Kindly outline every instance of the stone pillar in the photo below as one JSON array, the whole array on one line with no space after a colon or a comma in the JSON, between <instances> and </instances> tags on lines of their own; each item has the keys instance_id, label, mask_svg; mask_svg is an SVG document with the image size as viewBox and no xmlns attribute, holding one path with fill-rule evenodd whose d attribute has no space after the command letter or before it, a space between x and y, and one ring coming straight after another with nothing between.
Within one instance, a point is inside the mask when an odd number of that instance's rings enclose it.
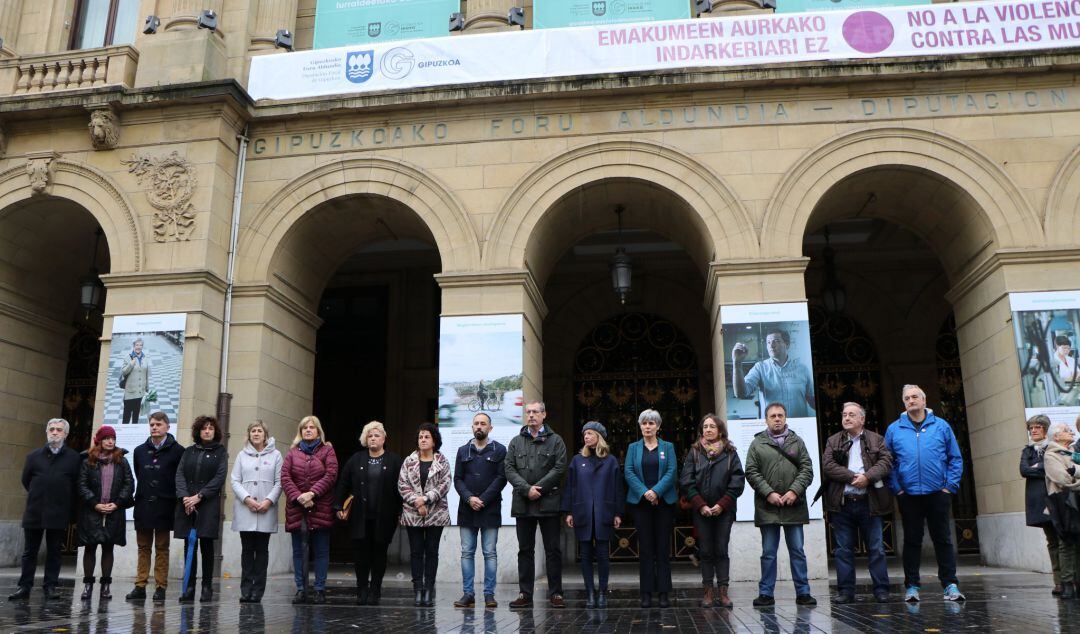
<instances>
[{"instance_id":1,"label":"stone pillar","mask_svg":"<svg viewBox=\"0 0 1080 634\"><path fill-rule=\"evenodd\" d=\"M1072 248L1050 251L999 251L956 281L946 297L954 307L963 376L978 509L977 518L981 557L984 564L1050 572L1049 559L1041 535L1025 526L1025 484L1017 469L1020 453L1026 442L1024 402L1008 293L1062 290L1074 288L1072 281L1080 274L1080 251Z\"/></svg>"},{"instance_id":2,"label":"stone pillar","mask_svg":"<svg viewBox=\"0 0 1080 634\"><path fill-rule=\"evenodd\" d=\"M469 0L466 15L464 33L496 32L495 31L516 30L520 27L509 25L507 20L509 9L515 6L522 6L522 0Z\"/></svg>"},{"instance_id":3,"label":"stone pillar","mask_svg":"<svg viewBox=\"0 0 1080 634\"><path fill-rule=\"evenodd\" d=\"M23 7L23 0L6 0L0 4L0 38L3 38L3 45L0 49L0 56L15 56L15 49L18 37Z\"/></svg>"},{"instance_id":4,"label":"stone pillar","mask_svg":"<svg viewBox=\"0 0 1080 634\"><path fill-rule=\"evenodd\" d=\"M726 412L726 396L725 386L730 379L726 375L725 361L730 357L730 348L724 341L720 311L722 305L794 302L806 301L804 277L809 258L803 257L712 262L707 276L706 291L706 304L712 326L712 344L714 384L717 402L715 412ZM829 577L827 544L824 520L811 520L805 531L805 553L807 557L808 572L810 579L825 579ZM760 553L761 545L759 532L751 522L737 522L733 528L729 550L733 552ZM731 576L733 580L756 580L760 576L759 562L756 557L733 557L731 561ZM780 548L778 555L778 574L780 579L791 579L786 548ZM746 447L738 447L740 454L745 461Z\"/></svg>"},{"instance_id":5,"label":"stone pillar","mask_svg":"<svg viewBox=\"0 0 1080 634\"><path fill-rule=\"evenodd\" d=\"M206 9L213 10L221 20L222 0L162 0L159 6L164 31L179 30L192 30L197 28L199 14Z\"/></svg>"},{"instance_id":6,"label":"stone pillar","mask_svg":"<svg viewBox=\"0 0 1080 634\"><path fill-rule=\"evenodd\" d=\"M249 47L250 50L273 49L276 34L279 29L285 29L295 33L297 10L297 0L262 0L252 7L257 11Z\"/></svg>"},{"instance_id":7,"label":"stone pillar","mask_svg":"<svg viewBox=\"0 0 1080 634\"><path fill-rule=\"evenodd\" d=\"M442 290L442 316L490 315L519 313L523 315L524 354L523 359L523 390L526 401L542 399L543 374L542 363L542 326L547 310L540 292L529 270L489 272L447 273L437 275L436 279ZM460 538L457 529L444 530L440 547L440 563L438 573L438 582L460 582ZM498 583L517 583L516 553L518 548L515 527L505 526L500 529L498 544ZM537 536L535 557L537 579L545 573L543 541ZM573 543L564 530L563 548L564 560L572 563ZM556 431L566 438L567 429L559 429L556 422ZM564 578L572 568L567 564L564 568ZM482 576L478 562L478 584ZM402 549L402 557L406 555L407 547Z\"/></svg>"}]
</instances>

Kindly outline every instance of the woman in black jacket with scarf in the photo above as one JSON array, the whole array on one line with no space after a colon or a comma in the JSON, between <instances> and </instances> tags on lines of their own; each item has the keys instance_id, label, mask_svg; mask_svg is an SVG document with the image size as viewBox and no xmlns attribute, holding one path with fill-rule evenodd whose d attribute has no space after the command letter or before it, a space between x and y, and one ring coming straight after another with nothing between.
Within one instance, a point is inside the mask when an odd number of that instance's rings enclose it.
<instances>
[{"instance_id":1,"label":"woman in black jacket with scarf","mask_svg":"<svg viewBox=\"0 0 1080 634\"><path fill-rule=\"evenodd\" d=\"M402 501L397 488L397 482L402 463L401 457L385 449L386 435L384 426L379 421L371 421L361 430L360 441L363 449L352 455L339 475L336 486L334 508L339 519L347 519L354 553L358 605L380 605L381 587L387 563L387 551L397 527L402 508ZM348 513L343 510L345 501L353 496Z\"/></svg>"},{"instance_id":2,"label":"woman in black jacket with scarf","mask_svg":"<svg viewBox=\"0 0 1080 634\"><path fill-rule=\"evenodd\" d=\"M93 446L86 454L80 469L77 488L81 502L77 522L77 532L78 544L83 547L84 588L81 597L84 602L92 599L97 546L101 545L101 557L100 600L111 599L111 575L114 559L114 545L126 546L126 531L125 510L133 505L133 477L131 469L124 456L128 451L116 447L116 433L111 426L102 426L96 433Z\"/></svg>"},{"instance_id":3,"label":"woman in black jacket with scarf","mask_svg":"<svg viewBox=\"0 0 1080 634\"><path fill-rule=\"evenodd\" d=\"M1030 441L1022 450L1019 468L1021 474L1025 479L1026 525L1041 528L1044 532L1051 564L1054 587L1051 593L1058 597L1062 591L1059 562L1058 557L1059 539L1047 506L1047 489L1045 479L1044 454L1050 442L1047 433L1051 423L1048 417L1042 414L1031 417L1026 423Z\"/></svg>"},{"instance_id":4,"label":"woman in black jacket with scarf","mask_svg":"<svg viewBox=\"0 0 1080 634\"><path fill-rule=\"evenodd\" d=\"M219 497L228 473L228 456L225 447L221 443L222 433L215 417L199 416L192 426L192 439L194 444L186 448L178 466L175 479L176 493L179 503L176 510L174 529L176 539L185 539L185 554L189 546L187 540L193 525L196 530L197 541L202 558L203 577L200 601L211 601L213 596L212 586L214 566L214 540L218 538L221 521L221 508ZM180 602L192 602L194 598L194 587L197 579L198 557L197 553L193 559L189 583L182 591Z\"/></svg>"},{"instance_id":5,"label":"woman in black jacket with scarf","mask_svg":"<svg viewBox=\"0 0 1080 634\"><path fill-rule=\"evenodd\" d=\"M744 471L735 447L728 439L726 423L716 415L705 414L698 427L699 437L686 456L681 473L680 484L693 510L693 521L697 534L704 592L702 607L733 607L728 595L729 569L728 544L736 512L736 503L745 486ZM718 585L715 597L713 586L714 576Z\"/></svg>"}]
</instances>

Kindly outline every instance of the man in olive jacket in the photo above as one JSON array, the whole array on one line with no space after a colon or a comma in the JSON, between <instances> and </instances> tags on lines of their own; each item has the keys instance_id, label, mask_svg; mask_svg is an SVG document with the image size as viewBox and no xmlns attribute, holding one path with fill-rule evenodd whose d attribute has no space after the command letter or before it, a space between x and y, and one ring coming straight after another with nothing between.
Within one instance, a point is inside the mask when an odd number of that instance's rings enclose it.
<instances>
[{"instance_id":1,"label":"man in olive jacket","mask_svg":"<svg viewBox=\"0 0 1080 634\"><path fill-rule=\"evenodd\" d=\"M518 559L519 597L509 604L511 608L531 608L535 573L535 532L539 526L546 553L547 574L551 606L558 608L565 607L561 584L561 528L559 519L563 478L567 469L567 453L565 444L561 437L544 426L546 408L543 402L536 401L526 404L526 426L510 441L505 461L505 475L513 490L511 513L516 519L516 532L519 545Z\"/></svg>"},{"instance_id":2,"label":"man in olive jacket","mask_svg":"<svg viewBox=\"0 0 1080 634\"><path fill-rule=\"evenodd\" d=\"M803 548L803 525L810 522L805 492L813 480L813 465L804 441L788 428L786 421L786 408L781 403L770 403L766 409L766 430L757 434L748 448L745 469L746 480L755 490L755 525L759 527L762 536L761 579L759 583L759 596L752 602L755 607L772 606L777 570L776 557L782 526L788 550L791 571L797 595L797 605L817 605L810 592L807 563Z\"/></svg>"},{"instance_id":3,"label":"man in olive jacket","mask_svg":"<svg viewBox=\"0 0 1080 634\"><path fill-rule=\"evenodd\" d=\"M892 454L885 446L883 436L865 429L865 410L859 403L849 402L844 404L842 412L842 430L828 438L822 459L822 469L825 482L825 509L828 513L836 546L834 557L837 576L838 596L831 602L842 604L854 602L855 582L854 551L860 529L868 550L870 572L877 602L887 602L889 582L882 536L882 516L892 512L893 502L891 491L883 482L892 470Z\"/></svg>"}]
</instances>

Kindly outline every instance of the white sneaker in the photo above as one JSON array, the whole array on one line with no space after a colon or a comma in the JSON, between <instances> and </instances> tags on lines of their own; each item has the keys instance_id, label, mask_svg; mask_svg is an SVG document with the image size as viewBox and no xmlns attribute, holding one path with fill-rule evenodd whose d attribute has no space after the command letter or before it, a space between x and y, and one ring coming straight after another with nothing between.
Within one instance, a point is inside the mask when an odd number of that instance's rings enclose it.
<instances>
[{"instance_id":1,"label":"white sneaker","mask_svg":"<svg viewBox=\"0 0 1080 634\"><path fill-rule=\"evenodd\" d=\"M919 592L919 588L915 586L912 586L907 588L904 601L911 603L918 603L920 600Z\"/></svg>"},{"instance_id":2,"label":"white sneaker","mask_svg":"<svg viewBox=\"0 0 1080 634\"><path fill-rule=\"evenodd\" d=\"M964 595L960 591L956 583L946 586L943 597L945 601L965 601L966 599Z\"/></svg>"}]
</instances>

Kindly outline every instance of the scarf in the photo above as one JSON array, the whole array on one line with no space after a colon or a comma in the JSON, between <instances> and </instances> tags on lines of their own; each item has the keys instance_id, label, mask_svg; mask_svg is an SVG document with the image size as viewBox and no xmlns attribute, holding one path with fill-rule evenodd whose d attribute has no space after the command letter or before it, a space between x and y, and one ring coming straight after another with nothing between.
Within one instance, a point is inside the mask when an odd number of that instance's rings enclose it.
<instances>
[{"instance_id":1,"label":"scarf","mask_svg":"<svg viewBox=\"0 0 1080 634\"><path fill-rule=\"evenodd\" d=\"M725 447L723 443L718 439L716 442L712 443L707 442L704 438L700 438L700 447L710 459L714 458L722 453Z\"/></svg>"},{"instance_id":2,"label":"scarf","mask_svg":"<svg viewBox=\"0 0 1080 634\"><path fill-rule=\"evenodd\" d=\"M322 442L320 439L316 438L315 440L311 441L301 440L298 446L301 451L309 455L313 455L316 450Z\"/></svg>"},{"instance_id":3,"label":"scarf","mask_svg":"<svg viewBox=\"0 0 1080 634\"><path fill-rule=\"evenodd\" d=\"M1049 437L1045 437L1042 441L1036 442L1029 440L1028 446L1033 447L1036 451L1039 456L1043 455L1049 443Z\"/></svg>"}]
</instances>

